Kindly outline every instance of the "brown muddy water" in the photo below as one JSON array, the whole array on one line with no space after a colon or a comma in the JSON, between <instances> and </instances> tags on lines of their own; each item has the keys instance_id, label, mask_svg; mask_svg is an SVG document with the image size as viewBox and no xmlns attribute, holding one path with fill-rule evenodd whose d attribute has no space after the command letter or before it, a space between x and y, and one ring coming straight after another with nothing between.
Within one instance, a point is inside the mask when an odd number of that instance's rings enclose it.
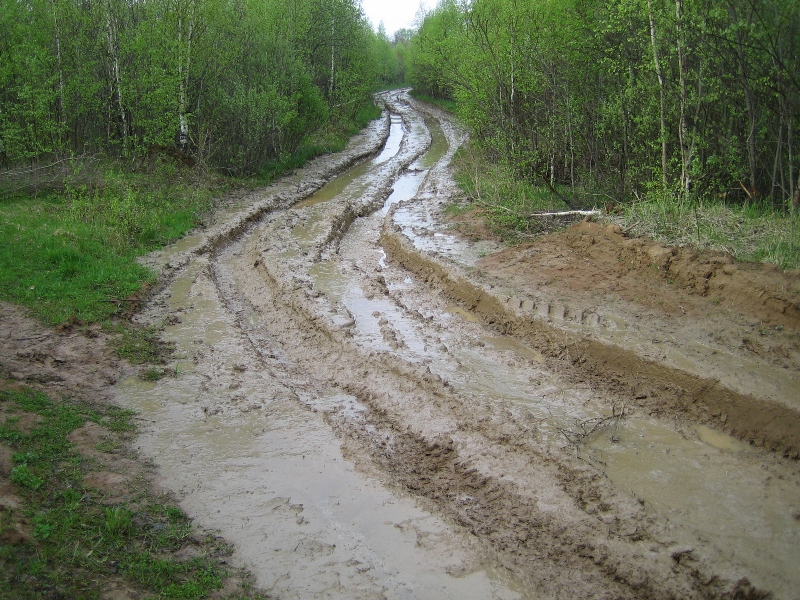
<instances>
[{"instance_id":1,"label":"brown muddy water","mask_svg":"<svg viewBox=\"0 0 800 600\"><path fill-rule=\"evenodd\" d=\"M379 478L359 471L342 455L341 442L324 420L325 412L341 405L356 414L360 408L355 399L332 390L317 389L300 375L289 372L276 376L264 370L247 337L241 334L215 294L214 285L201 268L191 269L175 281L172 308L182 315L182 324L168 327L166 335L187 358L178 363L179 375L154 384L132 379L120 385L120 395L152 425L140 441L141 449L156 459L166 484L180 494L182 507L206 528L217 530L236 546L238 560L252 569L259 586L281 598L520 598L511 577L484 564L470 539L411 498L385 488ZM212 360L195 363L187 357L200 353Z\"/></svg>"},{"instance_id":2,"label":"brown muddy water","mask_svg":"<svg viewBox=\"0 0 800 600\"><path fill-rule=\"evenodd\" d=\"M375 154L289 209L269 212L238 236L209 253L193 255L162 296L150 316L171 316L163 336L177 347L176 375L150 384L133 378L118 385L118 401L139 411L145 425L138 446L158 464L165 485L179 494L182 506L201 526L217 531L236 546L236 560L252 569L259 586L277 598L472 598L699 597L703 585L733 588L743 578L780 598L796 598L800 589L800 480L794 468L710 427L653 418L626 408L594 432L590 423L619 412L621 404L606 391L568 377L535 346L485 327L474 314L389 260L379 241L383 228L396 227L423 253L447 257L468 268L499 247L493 243L470 244L451 234L435 215L448 186L446 166L461 138L453 125L437 112L422 115L399 93L387 98L392 115L386 144L374 140ZM462 484L450 495L442 478L442 497L399 476L388 467L406 429L421 439L451 437L460 460L497 483L475 518L468 511L481 495ZM512 522L504 497L548 516L557 540L510 549L504 538L477 523ZM570 529L587 532L586 542L605 549L609 558L547 568L562 532ZM552 463L561 474L572 469L594 483L600 509L583 508L548 475ZM404 365L430 383L431 403L417 393ZM627 539L614 533L628 515L639 533ZM201 233L174 246L177 254L203 242ZM492 428L525 439L510 444ZM519 455L526 465L518 474L509 470ZM393 400L408 397L407 407Z\"/></svg>"}]
</instances>

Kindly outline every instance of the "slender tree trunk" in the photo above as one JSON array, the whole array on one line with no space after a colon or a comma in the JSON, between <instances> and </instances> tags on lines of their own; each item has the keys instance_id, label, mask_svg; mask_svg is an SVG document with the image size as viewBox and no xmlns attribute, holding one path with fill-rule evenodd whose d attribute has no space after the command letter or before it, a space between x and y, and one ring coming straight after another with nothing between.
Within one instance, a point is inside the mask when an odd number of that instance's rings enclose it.
<instances>
[{"instance_id":1,"label":"slender tree trunk","mask_svg":"<svg viewBox=\"0 0 800 600\"><path fill-rule=\"evenodd\" d=\"M741 33L737 33L737 56L745 99L748 118L748 127L747 144L749 176L749 193L751 198L757 197L756 176L756 126L755 103L749 81L747 72L744 46Z\"/></svg>"},{"instance_id":2,"label":"slender tree trunk","mask_svg":"<svg viewBox=\"0 0 800 600\"><path fill-rule=\"evenodd\" d=\"M679 140L681 155L681 194L687 199L690 188L690 168L691 154L689 146L689 131L687 119L687 102L685 42L683 38L683 0L676 0L676 25L680 91L680 105Z\"/></svg>"},{"instance_id":3,"label":"slender tree trunk","mask_svg":"<svg viewBox=\"0 0 800 600\"><path fill-rule=\"evenodd\" d=\"M793 214L797 214L798 209L800 209L800 171L798 174L798 179L795 185L795 190L793 195L792 204L792 208Z\"/></svg>"},{"instance_id":4,"label":"slender tree trunk","mask_svg":"<svg viewBox=\"0 0 800 600\"><path fill-rule=\"evenodd\" d=\"M59 98L59 105L58 109L60 129L59 132L59 141L63 135L66 128L65 86L64 81L63 64L61 46L60 22L58 13L59 9L55 0L52 3L54 14L54 27L55 45L58 76Z\"/></svg>"},{"instance_id":5,"label":"slender tree trunk","mask_svg":"<svg viewBox=\"0 0 800 600\"><path fill-rule=\"evenodd\" d=\"M123 96L121 86L120 61L117 36L110 1L106 0L106 32L107 42L112 71L113 79L112 90L116 87L116 94L117 104L121 126L121 132L123 140L123 151L127 154L129 131L128 122L123 100Z\"/></svg>"},{"instance_id":6,"label":"slender tree trunk","mask_svg":"<svg viewBox=\"0 0 800 600\"><path fill-rule=\"evenodd\" d=\"M776 188L780 189L785 193L785 188L778 183L778 174L782 173L781 164L781 158L783 146L783 136L785 117L785 103L782 97L779 105L781 105L780 116L780 120L778 124L778 134L772 173L770 192L770 200L774 207L777 204L775 192Z\"/></svg>"},{"instance_id":7,"label":"slender tree trunk","mask_svg":"<svg viewBox=\"0 0 800 600\"><path fill-rule=\"evenodd\" d=\"M569 160L570 182L572 192L574 195L575 183L575 178L574 167L575 159L574 136L571 115L572 104L571 101L571 90L568 79L566 85L566 96L567 122L566 126L569 144Z\"/></svg>"},{"instance_id":8,"label":"slender tree trunk","mask_svg":"<svg viewBox=\"0 0 800 600\"><path fill-rule=\"evenodd\" d=\"M652 48L653 49L654 63L656 74L659 82L660 104L660 129L662 148L662 183L664 192L668 189L667 170L668 163L667 140L665 87L665 83L658 52L655 24L652 8L651 0L647 0Z\"/></svg>"},{"instance_id":9,"label":"slender tree trunk","mask_svg":"<svg viewBox=\"0 0 800 600\"><path fill-rule=\"evenodd\" d=\"M188 143L189 135L188 121L186 113L187 103L187 92L191 62L191 49L195 24L195 0L190 0L190 10L187 27L185 58L183 55L184 50L183 37L183 16L181 10L179 14L178 25L178 37L179 55L178 60L179 82L179 146L181 150L185 150Z\"/></svg>"},{"instance_id":10,"label":"slender tree trunk","mask_svg":"<svg viewBox=\"0 0 800 600\"><path fill-rule=\"evenodd\" d=\"M629 139L630 133L630 113L624 92L621 96L620 108L622 112L623 126L623 147L622 162L619 169L620 179L620 184L624 187L626 180L626 176L630 163L630 143ZM632 66L629 66L629 80L632 81L634 79ZM619 89L623 91L622 79L621 76L618 80Z\"/></svg>"},{"instance_id":11,"label":"slender tree trunk","mask_svg":"<svg viewBox=\"0 0 800 600\"><path fill-rule=\"evenodd\" d=\"M330 72L328 90L328 94L329 102L333 97L334 86L335 80L335 11L334 13L335 7L332 7L331 18L331 41L330 64Z\"/></svg>"},{"instance_id":12,"label":"slender tree trunk","mask_svg":"<svg viewBox=\"0 0 800 600\"><path fill-rule=\"evenodd\" d=\"M798 209L800 209L800 169L798 169L798 178L796 183L794 182L793 165L794 158L792 154L793 134L793 119L794 115L790 114L789 116L788 133L788 142L789 154L788 158L789 168L789 174L790 196L792 199L792 204L791 208L793 215L797 214ZM793 185L795 189L791 189Z\"/></svg>"}]
</instances>

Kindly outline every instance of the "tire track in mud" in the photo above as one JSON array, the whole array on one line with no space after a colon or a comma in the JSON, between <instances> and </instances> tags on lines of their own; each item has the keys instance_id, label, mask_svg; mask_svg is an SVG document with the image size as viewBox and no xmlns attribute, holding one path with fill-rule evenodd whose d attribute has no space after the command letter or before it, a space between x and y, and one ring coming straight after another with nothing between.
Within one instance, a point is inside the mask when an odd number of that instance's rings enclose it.
<instances>
[{"instance_id":1,"label":"tire track in mud","mask_svg":"<svg viewBox=\"0 0 800 600\"><path fill-rule=\"evenodd\" d=\"M537 318L543 308L546 314L552 313L550 304L539 306L530 300L498 295L461 273L455 265L444 263L429 255L422 255L391 221L393 214L387 216L380 241L390 257L430 285L439 287L452 299L464 304L470 312L480 315L486 324L496 328L502 333L523 339L547 356L574 366L576 378L594 377L598 385L612 386L629 402L647 410L650 414L675 413L701 423L712 423L744 441L757 444L796 460L800 454L800 413L778 403L750 396L722 386L716 380L706 379L655 361L648 360L625 348L556 329ZM563 321L565 310L562 306L560 315Z\"/></svg>"},{"instance_id":2,"label":"tire track in mud","mask_svg":"<svg viewBox=\"0 0 800 600\"><path fill-rule=\"evenodd\" d=\"M483 412L473 405L465 408L461 399L447 391L445 383L422 368L414 368L382 352L365 356L350 344L347 335L315 310L306 296L306 288L292 290L278 283L287 276L264 261L257 267L267 285L255 286L244 294L257 312L270 320L270 331L293 363L319 381L330 382L369 408L363 424L332 415L331 422L360 446L351 458L376 461L388 478L412 493L433 502L436 507L488 544L487 550L497 554L499 561L527 580L528 585L549 597L597 597L600 589L618 598L635 597L625 587L608 580L595 564L575 552L579 546L586 555L587 539L603 540L607 529L584 518L581 511L572 506L569 517L560 514L556 520L538 508L538 489L515 490L515 481L498 481L492 473L491 462L501 461L514 478L529 487L536 481L560 498L551 500L559 505L574 504L554 484L562 470L550 465L545 476L541 470L552 461L541 455L531 457L530 450L517 457L508 443L521 432L487 406ZM492 456L481 465L468 455L481 453L491 447ZM534 471L524 466L533 463L540 467ZM427 423L419 423L419 414L425 414ZM577 474L566 471L565 476L575 480ZM540 562L542 556L551 557L543 566ZM567 576L561 569L572 566ZM377 458L372 450L381 448ZM536 437L531 429L526 437ZM529 537L522 532L536 532Z\"/></svg>"},{"instance_id":3,"label":"tire track in mud","mask_svg":"<svg viewBox=\"0 0 800 600\"><path fill-rule=\"evenodd\" d=\"M427 147L427 142L405 139L397 157L377 167L367 189L312 208L286 208L304 194L285 196L278 202L267 199L232 225L221 224L188 258L171 261L176 269L203 251L209 254L207 273L234 326L261 357L267 371L288 391L301 379L309 379L304 393L292 397L313 412L319 411L340 436L348 458L392 488L408 493L474 536L487 564L508 568L524 585L523 598L764 598L741 574L741 569L709 544L691 543L691 536L648 508L643 500L617 487L594 465L545 439L534 416L524 407L462 393L424 364L406 360L398 353L360 346L352 313L340 303L332 302L315 290L308 270L322 261L339 262L342 241L360 217L366 217L381 207L398 176ZM611 349L569 336L521 314L522 302L504 301L455 268L417 251L389 225L380 240L395 263L387 268L400 272L399 264L426 283L433 298L440 291L461 302L491 326L525 340L548 356L546 366L585 379L585 368L599 373L586 393L609 406L621 396L627 401L667 381L667 389L649 397L657 407L668 392L688 415L698 389L670 381L671 371L657 371L648 379L634 381L621 362L612 370L607 363ZM359 284L389 298L424 330L427 325L421 313L405 307L374 267L358 268ZM430 198L445 190L447 163L463 135L448 125L449 152L429 173L418 194ZM354 413L342 407L322 408L303 397L329 386L358 401L365 409ZM419 125L415 103L398 99L387 106L404 117L406 132ZM424 109L430 118L446 120L436 109ZM394 336L390 322L381 327L385 337ZM638 397L637 403L647 411L651 400ZM698 407L696 420L712 420ZM443 360L456 359L445 347ZM377 243L380 225L372 232Z\"/></svg>"},{"instance_id":4,"label":"tire track in mud","mask_svg":"<svg viewBox=\"0 0 800 600\"><path fill-rule=\"evenodd\" d=\"M660 541L661 529L634 499L622 497L598 473L565 454L538 443L535 427L524 425L525 417L507 408L466 400L450 390L447 383L424 368L412 366L387 353L360 350L352 341L350 332L336 323L335 310L320 304L295 262L284 263L278 256L285 248L285 234L297 223L298 215L276 215L256 241L245 240L235 246L245 259L224 259L232 250L218 251L214 261L214 278L231 311L241 315L250 310L269 321L269 331L292 362L315 379L333 384L369 408L362 421L345 418L339 412L328 415L329 422L348 438L355 460L376 462L390 481L431 503L486 544L488 552L523 579L534 593L557 597L697 597L755 593L746 581L727 579L702 562L677 560L667 541ZM328 209L318 242L309 245L310 264L335 254L341 240L357 217L366 215L381 205L388 187L379 187L373 197ZM254 269L260 277L240 272L238 285L230 270ZM558 505L557 515L541 506ZM242 317L237 324L247 330Z\"/></svg>"}]
</instances>

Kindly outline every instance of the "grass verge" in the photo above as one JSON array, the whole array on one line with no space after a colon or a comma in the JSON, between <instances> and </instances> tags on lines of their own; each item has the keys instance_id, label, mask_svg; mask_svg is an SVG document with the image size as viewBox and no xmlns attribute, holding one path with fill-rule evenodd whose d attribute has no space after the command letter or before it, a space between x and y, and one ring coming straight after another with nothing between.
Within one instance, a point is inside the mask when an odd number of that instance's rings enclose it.
<instances>
[{"instance_id":1,"label":"grass verge","mask_svg":"<svg viewBox=\"0 0 800 600\"><path fill-rule=\"evenodd\" d=\"M213 537L199 535L181 510L151 491L146 476L132 476L132 458L120 450L135 431L131 412L111 406L95 406L77 402L55 401L28 388L8 387L0 390L0 482L7 478L11 485L0 487L0 598L98 598L112 587L156 598L196 599L209 597L253 598L246 576L236 572L238 590L225 583L231 574L224 563L231 550ZM89 423L95 424L93 436L74 436ZM98 473L107 473L105 480Z\"/></svg>"},{"instance_id":2,"label":"grass verge","mask_svg":"<svg viewBox=\"0 0 800 600\"><path fill-rule=\"evenodd\" d=\"M657 198L648 198L623 207L623 214L613 219L635 235L648 237L670 245L691 246L698 249L727 252L740 261L772 263L784 269L800 269L800 215L792 215L774 209L771 205L763 204L728 205L717 202L707 202L700 200L692 202L682 202Z\"/></svg>"},{"instance_id":3,"label":"grass verge","mask_svg":"<svg viewBox=\"0 0 800 600\"><path fill-rule=\"evenodd\" d=\"M504 164L488 162L473 143L468 143L457 152L453 164L456 181L468 197L471 204L481 209L492 232L509 242L515 242L522 239L534 237L542 232L540 223L529 216L536 211L559 210L567 210L567 205L549 191L513 177L509 169Z\"/></svg>"},{"instance_id":4,"label":"grass verge","mask_svg":"<svg viewBox=\"0 0 800 600\"><path fill-rule=\"evenodd\" d=\"M615 205L615 213L602 217L622 226L633 235L648 237L672 246L689 246L697 249L727 252L739 261L772 263L783 269L800 269L800 213L793 215L767 204L732 205L699 199L691 202L681 201L659 195L650 195L634 202ZM467 196L471 205L481 209L490 229L505 240L512 242L535 238L544 233L541 222L531 214L537 211L566 210L567 205L550 190L515 178L507 166L488 161L476 145L469 143L457 153L454 162L455 179ZM582 204L594 196L581 189ZM466 209L462 206L450 208L449 213L455 214ZM598 199L608 198L600 193Z\"/></svg>"},{"instance_id":5,"label":"grass verge","mask_svg":"<svg viewBox=\"0 0 800 600\"><path fill-rule=\"evenodd\" d=\"M100 178L76 183L81 177L67 180L65 190L35 195L19 195L2 200L0 204L0 299L24 305L46 323L54 325L66 322L105 322L129 309L134 295L142 286L155 280L155 274L138 264L136 257L178 239L201 221L211 208L219 186L208 181L192 182L188 173L166 166L153 174L145 175L121 171L110 165Z\"/></svg>"},{"instance_id":6,"label":"grass verge","mask_svg":"<svg viewBox=\"0 0 800 600\"><path fill-rule=\"evenodd\" d=\"M453 100L434 98L412 89L410 95L418 100L436 105L452 113L456 113L457 107L457 102Z\"/></svg>"}]
</instances>

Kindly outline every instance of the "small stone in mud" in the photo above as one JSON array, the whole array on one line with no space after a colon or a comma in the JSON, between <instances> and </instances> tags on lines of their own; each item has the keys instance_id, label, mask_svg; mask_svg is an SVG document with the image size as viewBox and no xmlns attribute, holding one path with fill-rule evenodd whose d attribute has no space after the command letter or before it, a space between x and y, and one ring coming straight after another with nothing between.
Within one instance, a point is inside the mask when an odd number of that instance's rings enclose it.
<instances>
[{"instance_id":1,"label":"small stone in mud","mask_svg":"<svg viewBox=\"0 0 800 600\"><path fill-rule=\"evenodd\" d=\"M670 555L672 559L679 563L685 557L689 558L693 552L693 548L689 547L680 547L671 550Z\"/></svg>"},{"instance_id":2,"label":"small stone in mud","mask_svg":"<svg viewBox=\"0 0 800 600\"><path fill-rule=\"evenodd\" d=\"M247 366L242 364L237 364L233 366L233 370L237 372L243 372L247 371Z\"/></svg>"}]
</instances>

